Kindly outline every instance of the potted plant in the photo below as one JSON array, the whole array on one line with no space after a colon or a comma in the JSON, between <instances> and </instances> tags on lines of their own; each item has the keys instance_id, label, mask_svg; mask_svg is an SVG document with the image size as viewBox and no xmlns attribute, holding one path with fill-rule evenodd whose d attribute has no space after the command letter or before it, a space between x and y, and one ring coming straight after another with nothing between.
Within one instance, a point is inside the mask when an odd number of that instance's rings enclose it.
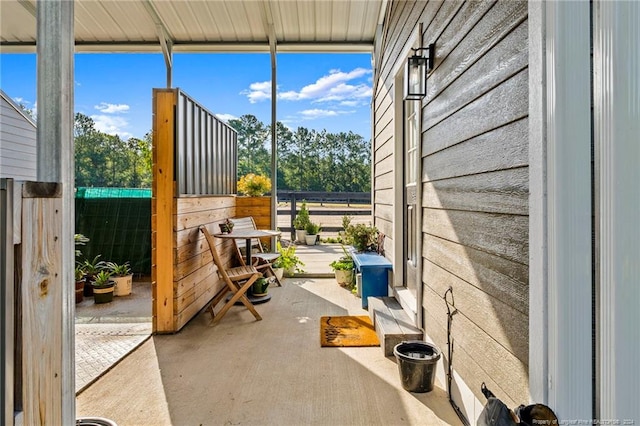
<instances>
[{"instance_id":1,"label":"potted plant","mask_svg":"<svg viewBox=\"0 0 640 426\"><path fill-rule=\"evenodd\" d=\"M89 297L93 296L93 288L91 284L94 278L99 272L103 270L105 266L105 262L98 259L102 256L98 255L91 259L86 259L82 262L79 263L79 265L83 270L86 278L85 282L84 293L83 293L85 297Z\"/></svg>"},{"instance_id":2,"label":"potted plant","mask_svg":"<svg viewBox=\"0 0 640 426\"><path fill-rule=\"evenodd\" d=\"M227 234L232 232L234 225L234 224L228 217L223 223L219 224L220 229L222 234Z\"/></svg>"},{"instance_id":3,"label":"potted plant","mask_svg":"<svg viewBox=\"0 0 640 426\"><path fill-rule=\"evenodd\" d=\"M250 173L240 178L237 184L238 192L242 194L254 197L262 196L270 191L272 186L270 178L262 175L258 175Z\"/></svg>"},{"instance_id":4,"label":"potted plant","mask_svg":"<svg viewBox=\"0 0 640 426\"><path fill-rule=\"evenodd\" d=\"M270 280L264 277L260 277L262 278L259 278L253 283L251 291L254 296L264 296L267 294L269 283L270 285Z\"/></svg>"},{"instance_id":5,"label":"potted plant","mask_svg":"<svg viewBox=\"0 0 640 426\"><path fill-rule=\"evenodd\" d=\"M377 237L378 231L376 227L363 224L351 225L349 224L345 230L346 242L354 247L357 252L372 251L376 251L377 241Z\"/></svg>"},{"instance_id":6,"label":"potted plant","mask_svg":"<svg viewBox=\"0 0 640 426\"><path fill-rule=\"evenodd\" d=\"M106 270L102 270L97 274L95 275L91 284L93 286L94 302L97 304L108 303L113 300L115 283L111 278L111 272Z\"/></svg>"},{"instance_id":7,"label":"potted plant","mask_svg":"<svg viewBox=\"0 0 640 426\"><path fill-rule=\"evenodd\" d=\"M112 262L107 262L105 265L107 271L111 272L111 278L115 283L114 296L126 296L131 294L132 284L132 274L128 261L123 264L119 264Z\"/></svg>"},{"instance_id":8,"label":"potted plant","mask_svg":"<svg viewBox=\"0 0 640 426\"><path fill-rule=\"evenodd\" d=\"M285 248L282 247L280 242L277 242L277 246L280 257L274 261L272 265L274 269L281 268L284 270L284 274L289 277L293 276L297 272L304 272L301 267L305 264L295 255L296 247L292 244Z\"/></svg>"},{"instance_id":9,"label":"potted plant","mask_svg":"<svg viewBox=\"0 0 640 426\"><path fill-rule=\"evenodd\" d=\"M300 210L293 221L293 225L296 231L296 240L300 242L305 241L306 227L310 222L309 212L306 205L306 201L303 199Z\"/></svg>"},{"instance_id":10,"label":"potted plant","mask_svg":"<svg viewBox=\"0 0 640 426\"><path fill-rule=\"evenodd\" d=\"M84 294L85 280L85 275L83 270L80 265L76 265L75 270L75 304L79 303L83 301Z\"/></svg>"},{"instance_id":11,"label":"potted plant","mask_svg":"<svg viewBox=\"0 0 640 426\"><path fill-rule=\"evenodd\" d=\"M321 226L312 222L310 222L306 225L305 230L306 231L305 240L307 245L315 245L318 238L318 234L321 230Z\"/></svg>"},{"instance_id":12,"label":"potted plant","mask_svg":"<svg viewBox=\"0 0 640 426\"><path fill-rule=\"evenodd\" d=\"M335 274L335 278L339 285L343 287L349 287L353 285L354 279L354 263L353 259L349 256L344 256L339 259L335 260L330 263L330 267L334 270Z\"/></svg>"},{"instance_id":13,"label":"potted plant","mask_svg":"<svg viewBox=\"0 0 640 426\"><path fill-rule=\"evenodd\" d=\"M354 261L352 257L347 251L344 245L342 245L342 248L344 255L337 260L332 261L329 265L335 273L335 277L338 284L344 287L352 287L355 282L354 277L354 265L355 267Z\"/></svg>"},{"instance_id":14,"label":"potted plant","mask_svg":"<svg viewBox=\"0 0 640 426\"><path fill-rule=\"evenodd\" d=\"M81 250L77 247L80 246L85 245L86 243L90 241L91 240L82 234L74 234L74 242L76 247L75 251L75 255L76 257L80 257L82 255Z\"/></svg>"}]
</instances>

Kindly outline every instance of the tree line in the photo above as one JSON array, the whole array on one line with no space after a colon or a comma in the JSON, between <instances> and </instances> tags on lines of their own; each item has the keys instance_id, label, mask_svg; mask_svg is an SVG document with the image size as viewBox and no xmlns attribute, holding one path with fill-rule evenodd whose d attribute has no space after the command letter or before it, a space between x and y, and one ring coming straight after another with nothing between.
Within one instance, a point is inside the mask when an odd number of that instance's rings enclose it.
<instances>
[{"instance_id":1,"label":"tree line","mask_svg":"<svg viewBox=\"0 0 640 426\"><path fill-rule=\"evenodd\" d=\"M370 141L352 132L329 133L325 130L319 131L302 127L293 130L278 121L277 126L277 186L281 190L348 192L369 192L371 187L370 178L371 156ZM147 133L142 139L136 138L123 139L116 135L109 135L96 129L94 120L78 112L75 117L75 186L114 187L152 187L152 133ZM271 177L271 127L261 122L253 115L244 115L236 119L229 120L228 124L238 132L238 178L252 172Z\"/></svg>"},{"instance_id":2,"label":"tree line","mask_svg":"<svg viewBox=\"0 0 640 426\"><path fill-rule=\"evenodd\" d=\"M347 132L331 133L325 130L319 131L302 127L292 130L279 121L276 127L277 138L277 190L321 191L334 192L370 192L371 145L369 141L351 131ZM271 126L263 123L252 115L244 115L236 119L229 120L228 124L238 132L238 175L242 176L251 173L271 176Z\"/></svg>"},{"instance_id":3,"label":"tree line","mask_svg":"<svg viewBox=\"0 0 640 426\"><path fill-rule=\"evenodd\" d=\"M110 135L97 130L93 119L81 113L76 113L74 129L75 151L75 187L111 187L150 188L152 184L152 138L151 133L147 133L143 139L131 138L124 140L117 135Z\"/></svg>"}]
</instances>

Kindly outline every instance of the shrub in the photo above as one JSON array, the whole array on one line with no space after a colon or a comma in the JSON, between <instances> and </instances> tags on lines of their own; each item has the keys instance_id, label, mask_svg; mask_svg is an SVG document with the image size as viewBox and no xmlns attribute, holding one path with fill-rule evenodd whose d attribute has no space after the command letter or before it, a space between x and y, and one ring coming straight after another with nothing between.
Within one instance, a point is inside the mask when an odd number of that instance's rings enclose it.
<instances>
[{"instance_id":1,"label":"shrub","mask_svg":"<svg viewBox=\"0 0 640 426\"><path fill-rule=\"evenodd\" d=\"M377 247L377 237L378 231L376 227L363 224L358 224L356 225L348 225L345 231L345 238L347 243L354 246L355 249L360 252L370 250L375 251Z\"/></svg>"},{"instance_id":2,"label":"shrub","mask_svg":"<svg viewBox=\"0 0 640 426\"><path fill-rule=\"evenodd\" d=\"M271 191L272 186L270 178L262 175L257 175L250 173L241 177L237 183L238 191L239 193L250 196L261 196Z\"/></svg>"},{"instance_id":3,"label":"shrub","mask_svg":"<svg viewBox=\"0 0 640 426\"><path fill-rule=\"evenodd\" d=\"M308 210L306 205L306 201L303 199L300 210L296 216L293 222L294 228L297 230L305 230L307 225L311 223Z\"/></svg>"},{"instance_id":4,"label":"shrub","mask_svg":"<svg viewBox=\"0 0 640 426\"><path fill-rule=\"evenodd\" d=\"M309 222L305 227L305 229L308 235L314 235L318 234L321 230L321 225L313 223L314 222Z\"/></svg>"}]
</instances>

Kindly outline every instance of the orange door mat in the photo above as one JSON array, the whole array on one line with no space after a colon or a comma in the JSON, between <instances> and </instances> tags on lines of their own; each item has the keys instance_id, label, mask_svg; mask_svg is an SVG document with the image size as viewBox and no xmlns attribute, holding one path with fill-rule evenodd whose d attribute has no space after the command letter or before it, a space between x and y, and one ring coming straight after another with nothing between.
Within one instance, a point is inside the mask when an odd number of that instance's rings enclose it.
<instances>
[{"instance_id":1,"label":"orange door mat","mask_svg":"<svg viewBox=\"0 0 640 426\"><path fill-rule=\"evenodd\" d=\"M320 320L320 338L322 347L358 347L379 346L380 343L370 319L369 316L323 316Z\"/></svg>"}]
</instances>

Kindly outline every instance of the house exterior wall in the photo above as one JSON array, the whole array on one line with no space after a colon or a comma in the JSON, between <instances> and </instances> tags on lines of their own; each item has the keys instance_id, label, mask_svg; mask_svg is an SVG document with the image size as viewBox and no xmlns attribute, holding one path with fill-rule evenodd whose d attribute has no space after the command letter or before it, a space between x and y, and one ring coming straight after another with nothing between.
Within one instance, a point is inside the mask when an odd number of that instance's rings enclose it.
<instances>
[{"instance_id":1,"label":"house exterior wall","mask_svg":"<svg viewBox=\"0 0 640 426\"><path fill-rule=\"evenodd\" d=\"M528 402L528 50L527 2L522 1L444 1L392 1L381 32L384 38L376 52L375 88L373 103L373 146L374 224L387 235L389 248L399 249L401 236L396 235L398 216L393 214L393 207L403 190L397 185L398 156L403 155L401 137L396 120L402 102L395 87L397 72L402 72L407 53L418 27L422 23L421 46L436 42L435 69L429 74L427 97L421 101L422 219L422 319L426 334L447 354L447 309L443 297L446 290L452 287L458 314L453 317L452 336L455 342L454 370L478 400L484 402L479 386L483 382L510 406ZM463 408L467 417L473 422L479 413L477 405Z\"/></svg>"},{"instance_id":2,"label":"house exterior wall","mask_svg":"<svg viewBox=\"0 0 640 426\"><path fill-rule=\"evenodd\" d=\"M0 177L29 181L35 181L37 174L36 133L36 126L33 120L25 115L20 109L5 93L0 90Z\"/></svg>"}]
</instances>

